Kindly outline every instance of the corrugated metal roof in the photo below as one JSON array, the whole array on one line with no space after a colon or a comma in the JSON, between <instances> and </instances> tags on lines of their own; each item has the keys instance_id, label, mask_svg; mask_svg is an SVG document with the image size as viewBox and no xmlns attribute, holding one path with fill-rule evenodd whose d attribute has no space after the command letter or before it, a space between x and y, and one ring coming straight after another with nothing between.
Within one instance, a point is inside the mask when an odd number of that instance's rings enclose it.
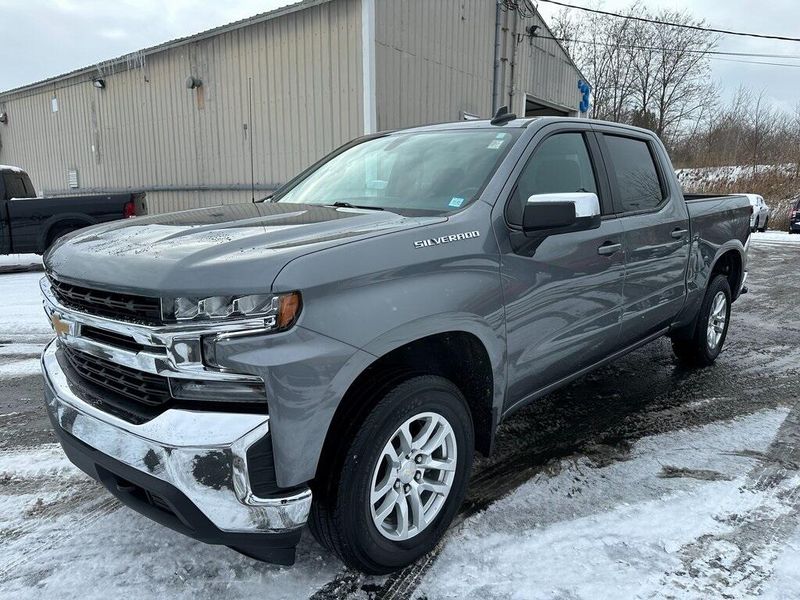
<instances>
[{"instance_id":1,"label":"corrugated metal roof","mask_svg":"<svg viewBox=\"0 0 800 600\"><path fill-rule=\"evenodd\" d=\"M103 75L124 71L138 64L139 57L147 56L246 27L318 5L327 3L333 0L302 0L286 6L201 32L172 40L118 57L35 82L0 92L0 100L6 99L4 97L39 88L71 78L83 75L98 75L101 66Z\"/></svg>"}]
</instances>

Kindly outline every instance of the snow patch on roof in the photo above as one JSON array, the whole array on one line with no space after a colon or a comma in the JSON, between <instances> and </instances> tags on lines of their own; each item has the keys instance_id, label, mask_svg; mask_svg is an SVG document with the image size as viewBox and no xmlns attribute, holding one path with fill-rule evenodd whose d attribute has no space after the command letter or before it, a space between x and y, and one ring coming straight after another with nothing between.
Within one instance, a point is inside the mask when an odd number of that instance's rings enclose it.
<instances>
[{"instance_id":1,"label":"snow patch on roof","mask_svg":"<svg viewBox=\"0 0 800 600\"><path fill-rule=\"evenodd\" d=\"M14 172L23 173L23 169L20 168L15 166L5 165L0 164L0 171L10 171Z\"/></svg>"}]
</instances>

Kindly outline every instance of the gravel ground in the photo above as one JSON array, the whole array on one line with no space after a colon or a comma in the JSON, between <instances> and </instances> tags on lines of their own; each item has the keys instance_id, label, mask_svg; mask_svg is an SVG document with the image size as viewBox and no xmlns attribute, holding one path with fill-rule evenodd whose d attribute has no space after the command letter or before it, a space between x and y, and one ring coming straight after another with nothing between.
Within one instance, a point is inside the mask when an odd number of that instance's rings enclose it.
<instances>
[{"instance_id":1,"label":"gravel ground","mask_svg":"<svg viewBox=\"0 0 800 600\"><path fill-rule=\"evenodd\" d=\"M698 371L685 370L675 363L666 340L659 340L525 408L503 423L493 458L478 460L466 504L447 538L429 558L389 578L367 578L350 572L306 534L293 569L258 563L223 548L205 546L156 525L122 507L100 487L69 464L55 443L43 410L36 358L50 334L38 302L38 272L0 273L0 499L0 587L14 598L60 597L103 598L118 591L144 597L240 597L301 598L510 597L533 598L712 597L796 598L800 564L798 474L800 439L799 390L800 364L799 279L800 237L772 232L753 236L748 294L735 304L726 348L714 367Z\"/></svg>"}]
</instances>

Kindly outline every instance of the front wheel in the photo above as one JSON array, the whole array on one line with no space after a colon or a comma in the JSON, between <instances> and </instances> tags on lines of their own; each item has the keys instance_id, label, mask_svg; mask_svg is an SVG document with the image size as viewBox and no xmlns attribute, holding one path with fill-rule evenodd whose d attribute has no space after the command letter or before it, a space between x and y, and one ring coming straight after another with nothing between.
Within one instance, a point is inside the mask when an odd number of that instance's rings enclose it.
<instances>
[{"instance_id":1,"label":"front wheel","mask_svg":"<svg viewBox=\"0 0 800 600\"><path fill-rule=\"evenodd\" d=\"M768 225L769 218L767 218L761 228L759 228L759 232L766 232Z\"/></svg>"},{"instance_id":2,"label":"front wheel","mask_svg":"<svg viewBox=\"0 0 800 600\"><path fill-rule=\"evenodd\" d=\"M474 430L469 409L461 391L449 380L436 376L417 376L399 384L383 396L358 429L343 456L336 485L318 485L309 523L312 533L324 545L332 550L350 567L372 574L384 574L406 566L433 549L451 522L464 498L471 468L474 449Z\"/></svg>"},{"instance_id":3,"label":"front wheel","mask_svg":"<svg viewBox=\"0 0 800 600\"><path fill-rule=\"evenodd\" d=\"M726 337L729 325L731 306L731 292L727 278L723 275L717 275L711 280L700 308L700 313L692 337L688 339L672 339L672 348L677 358L686 365L696 367L708 366L712 364L720 353Z\"/></svg>"}]
</instances>

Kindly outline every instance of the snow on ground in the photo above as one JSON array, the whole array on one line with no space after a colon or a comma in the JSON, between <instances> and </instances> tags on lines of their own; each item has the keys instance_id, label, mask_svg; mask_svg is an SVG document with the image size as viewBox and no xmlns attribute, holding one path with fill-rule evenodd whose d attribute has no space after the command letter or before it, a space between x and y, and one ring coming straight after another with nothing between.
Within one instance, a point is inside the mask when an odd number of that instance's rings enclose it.
<instances>
[{"instance_id":1,"label":"snow on ground","mask_svg":"<svg viewBox=\"0 0 800 600\"><path fill-rule=\"evenodd\" d=\"M49 598L90 600L121 596L140 598L250 598L291 599L308 597L335 576L342 566L306 536L298 549L298 559L294 567L283 567L256 562L233 551L203 544L167 529L122 506L102 487L69 463L57 445L46 445L37 449L0 454L0 481L16 486L18 494L0 495L0 529L3 550L0 554L0 579L3 583L2 597L18 600Z\"/></svg>"},{"instance_id":2,"label":"snow on ground","mask_svg":"<svg viewBox=\"0 0 800 600\"><path fill-rule=\"evenodd\" d=\"M46 343L52 338L53 334L42 307L38 282L42 276L41 272L9 273L0 274L0 294L2 305L0 313L0 380L28 376L39 372L39 357Z\"/></svg>"},{"instance_id":3,"label":"snow on ground","mask_svg":"<svg viewBox=\"0 0 800 600\"><path fill-rule=\"evenodd\" d=\"M12 335L31 334L39 335L44 334L50 335L51 330L41 305L41 293L39 289L39 281L43 275L37 272L32 273L23 273L3 274L0 278L0 295L2 295L2 302L3 310L0 314L0 338L8 334Z\"/></svg>"},{"instance_id":4,"label":"snow on ground","mask_svg":"<svg viewBox=\"0 0 800 600\"><path fill-rule=\"evenodd\" d=\"M800 528L798 528L787 543L785 550L774 565L773 578L765 585L763 597L764 600L796 600L800 592Z\"/></svg>"},{"instance_id":5,"label":"snow on ground","mask_svg":"<svg viewBox=\"0 0 800 600\"><path fill-rule=\"evenodd\" d=\"M11 255L0 255L0 271L7 270L24 270L37 268L41 268L42 262L42 258L40 255L32 254L13 254Z\"/></svg>"},{"instance_id":6,"label":"snow on ground","mask_svg":"<svg viewBox=\"0 0 800 600\"><path fill-rule=\"evenodd\" d=\"M646 438L635 445L629 460L598 469L585 459L560 464L561 471L555 477L538 476L468 521L449 539L441 555L418 588L418 595L430 598L604 598L665 597L698 598L714 597L718 579L735 579L724 568L742 552L724 536L735 529L738 515L755 513L763 520L775 519L792 509L773 492L747 488L747 475L770 444L788 412L783 408L759 413L727 423ZM796 580L800 565L796 546L781 557L776 570L790 582ZM719 541L712 551L712 561L692 551L704 538ZM767 566L777 546L754 549L761 553L757 558ZM733 587L738 597L747 597L750 589Z\"/></svg>"},{"instance_id":7,"label":"snow on ground","mask_svg":"<svg viewBox=\"0 0 800 600\"><path fill-rule=\"evenodd\" d=\"M800 247L800 234L790 234L786 231L767 230L769 231L762 233L757 232L752 234L751 239L751 243L761 246L796 246Z\"/></svg>"}]
</instances>

